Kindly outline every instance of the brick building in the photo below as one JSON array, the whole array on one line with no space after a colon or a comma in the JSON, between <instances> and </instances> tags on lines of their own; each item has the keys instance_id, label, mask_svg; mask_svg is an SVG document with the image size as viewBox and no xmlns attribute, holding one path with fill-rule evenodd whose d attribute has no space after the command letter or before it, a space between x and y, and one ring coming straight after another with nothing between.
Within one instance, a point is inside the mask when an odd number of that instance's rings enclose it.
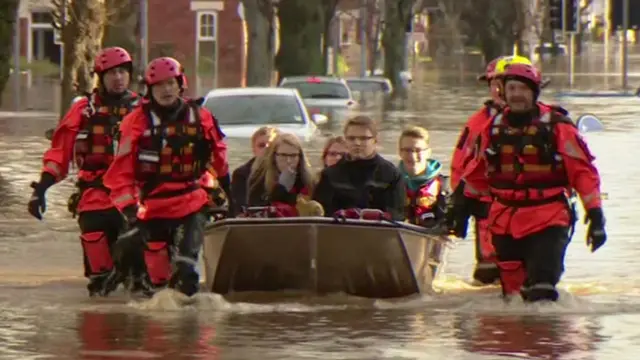
<instances>
[{"instance_id":1,"label":"brick building","mask_svg":"<svg viewBox=\"0 0 640 360\"><path fill-rule=\"evenodd\" d=\"M189 76L190 92L201 94L210 88L243 86L244 80L244 60L245 46L244 25L238 14L239 0L148 0L148 35L147 50L149 59L162 55L175 56L185 67ZM61 46L56 40L56 33L51 25L52 19L50 12L52 7L51 0L21 0L19 11L21 54L29 62L36 60L47 60L60 65Z\"/></svg>"},{"instance_id":2,"label":"brick building","mask_svg":"<svg viewBox=\"0 0 640 360\"><path fill-rule=\"evenodd\" d=\"M189 76L191 91L201 95L209 89L219 87L235 87L244 85L245 61L244 62L245 47L244 25L238 14L239 0L149 0L148 23L148 50L150 59L160 55L172 55L184 65Z\"/></svg>"}]
</instances>

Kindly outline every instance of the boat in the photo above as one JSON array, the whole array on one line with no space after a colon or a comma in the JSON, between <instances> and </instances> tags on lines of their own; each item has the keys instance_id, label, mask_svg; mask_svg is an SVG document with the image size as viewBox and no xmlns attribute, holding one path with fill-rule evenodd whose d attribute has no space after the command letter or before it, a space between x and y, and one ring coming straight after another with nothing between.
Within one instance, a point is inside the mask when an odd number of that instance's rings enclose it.
<instances>
[{"instance_id":1,"label":"boat","mask_svg":"<svg viewBox=\"0 0 640 360\"><path fill-rule=\"evenodd\" d=\"M441 229L428 229L402 222L341 219L311 216L291 218L237 218L220 220L210 224L206 230L203 251L205 282L205 290L225 296L247 292L295 291L320 296L324 294L339 293L368 298L397 298L417 294L433 292L432 282L443 269L447 251L453 243Z\"/></svg>"}]
</instances>

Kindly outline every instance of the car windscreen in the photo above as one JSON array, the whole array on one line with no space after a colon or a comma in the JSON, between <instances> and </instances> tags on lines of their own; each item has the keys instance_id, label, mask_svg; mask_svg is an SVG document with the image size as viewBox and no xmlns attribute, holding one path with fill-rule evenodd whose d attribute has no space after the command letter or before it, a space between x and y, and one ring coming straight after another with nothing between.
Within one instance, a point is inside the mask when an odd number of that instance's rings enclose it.
<instances>
[{"instance_id":1,"label":"car windscreen","mask_svg":"<svg viewBox=\"0 0 640 360\"><path fill-rule=\"evenodd\" d=\"M303 115L299 105L295 97L290 95L268 95L264 94L256 95L247 95L240 95L215 96L207 98L204 106L211 111L218 121L220 125L257 125L280 124L290 124L303 123Z\"/></svg>"},{"instance_id":2,"label":"car windscreen","mask_svg":"<svg viewBox=\"0 0 640 360\"><path fill-rule=\"evenodd\" d=\"M364 80L347 80L347 83L351 90L355 92L388 92L389 88L386 82L382 81Z\"/></svg>"},{"instance_id":3,"label":"car windscreen","mask_svg":"<svg viewBox=\"0 0 640 360\"><path fill-rule=\"evenodd\" d=\"M307 99L350 99L350 94L348 88L343 83L333 82L325 82L319 81L317 82L297 81L287 82L279 86L286 88L292 88L297 89L301 97Z\"/></svg>"}]
</instances>

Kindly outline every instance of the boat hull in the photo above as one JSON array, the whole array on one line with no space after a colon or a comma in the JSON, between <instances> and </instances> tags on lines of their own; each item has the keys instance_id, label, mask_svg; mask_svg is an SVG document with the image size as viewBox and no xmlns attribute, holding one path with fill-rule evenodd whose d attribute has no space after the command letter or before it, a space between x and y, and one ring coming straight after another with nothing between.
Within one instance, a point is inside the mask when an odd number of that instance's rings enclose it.
<instances>
[{"instance_id":1,"label":"boat hull","mask_svg":"<svg viewBox=\"0 0 640 360\"><path fill-rule=\"evenodd\" d=\"M248 291L305 291L313 294L342 293L371 298L393 298L432 291L432 281L442 269L450 241L439 233L403 223L356 220L335 220L330 218L312 217L307 218L255 219L228 219L214 223L207 229L203 249L206 290L225 295Z\"/></svg>"}]
</instances>

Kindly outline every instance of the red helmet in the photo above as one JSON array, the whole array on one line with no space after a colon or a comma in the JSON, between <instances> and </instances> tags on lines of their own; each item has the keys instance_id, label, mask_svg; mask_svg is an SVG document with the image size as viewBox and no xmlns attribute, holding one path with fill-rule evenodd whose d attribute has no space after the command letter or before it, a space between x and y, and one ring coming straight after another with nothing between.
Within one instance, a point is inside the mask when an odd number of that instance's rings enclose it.
<instances>
[{"instance_id":1,"label":"red helmet","mask_svg":"<svg viewBox=\"0 0 640 360\"><path fill-rule=\"evenodd\" d=\"M542 81L541 74L538 69L531 65L523 64L510 64L505 70L503 74L505 82L510 79L519 80L523 79L532 83L539 88Z\"/></svg>"},{"instance_id":2,"label":"red helmet","mask_svg":"<svg viewBox=\"0 0 640 360\"><path fill-rule=\"evenodd\" d=\"M170 57L161 57L153 60L148 64L145 70L144 80L148 86L173 78L178 78L182 83L184 79L184 74L182 65L175 59Z\"/></svg>"},{"instance_id":3,"label":"red helmet","mask_svg":"<svg viewBox=\"0 0 640 360\"><path fill-rule=\"evenodd\" d=\"M504 58L504 56L500 56L490 61L487 65L485 71L485 73L478 76L477 80L480 81L490 81L495 75L494 73L496 69L498 62Z\"/></svg>"},{"instance_id":4,"label":"red helmet","mask_svg":"<svg viewBox=\"0 0 640 360\"><path fill-rule=\"evenodd\" d=\"M99 74L108 70L120 66L125 65L132 66L132 59L129 53L124 49L120 47L108 47L100 51L96 57L94 64L94 72Z\"/></svg>"}]
</instances>

